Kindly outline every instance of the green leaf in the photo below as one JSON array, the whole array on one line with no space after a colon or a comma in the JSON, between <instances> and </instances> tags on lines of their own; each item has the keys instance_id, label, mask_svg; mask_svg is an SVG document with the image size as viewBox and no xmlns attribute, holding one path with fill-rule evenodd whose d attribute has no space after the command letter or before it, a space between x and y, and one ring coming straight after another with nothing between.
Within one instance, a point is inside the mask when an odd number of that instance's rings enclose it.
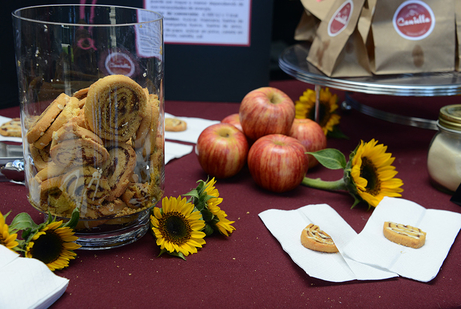
<instances>
[{"instance_id":1,"label":"green leaf","mask_svg":"<svg viewBox=\"0 0 461 309\"><path fill-rule=\"evenodd\" d=\"M169 251L165 249L161 249L161 250L158 256L156 257L160 257L163 253L166 253L172 256L182 258L183 260L187 260L186 259L182 252L172 251L174 252L169 252Z\"/></svg>"},{"instance_id":2,"label":"green leaf","mask_svg":"<svg viewBox=\"0 0 461 309\"><path fill-rule=\"evenodd\" d=\"M321 164L325 167L332 170L343 169L346 167L346 160L344 154L339 151L339 150L331 148L327 148L316 152L306 152L309 154L313 155L319 162Z\"/></svg>"},{"instance_id":3,"label":"green leaf","mask_svg":"<svg viewBox=\"0 0 461 309\"><path fill-rule=\"evenodd\" d=\"M213 227L208 224L205 225L204 234L205 232L206 236L209 236L213 234L214 232L214 231Z\"/></svg>"},{"instance_id":4,"label":"green leaf","mask_svg":"<svg viewBox=\"0 0 461 309\"><path fill-rule=\"evenodd\" d=\"M39 226L33 221L33 220L29 214L23 212L15 216L10 225L10 229L15 231L29 229L33 229Z\"/></svg>"},{"instance_id":5,"label":"green leaf","mask_svg":"<svg viewBox=\"0 0 461 309\"><path fill-rule=\"evenodd\" d=\"M71 219L61 226L66 227L68 227L72 229L74 229L76 226L79 220L79 211L77 207L75 207L71 215Z\"/></svg>"},{"instance_id":6,"label":"green leaf","mask_svg":"<svg viewBox=\"0 0 461 309\"><path fill-rule=\"evenodd\" d=\"M327 137L343 139L349 139L349 137L343 133L337 125L335 126L334 126L332 131L328 131L327 136Z\"/></svg>"}]
</instances>

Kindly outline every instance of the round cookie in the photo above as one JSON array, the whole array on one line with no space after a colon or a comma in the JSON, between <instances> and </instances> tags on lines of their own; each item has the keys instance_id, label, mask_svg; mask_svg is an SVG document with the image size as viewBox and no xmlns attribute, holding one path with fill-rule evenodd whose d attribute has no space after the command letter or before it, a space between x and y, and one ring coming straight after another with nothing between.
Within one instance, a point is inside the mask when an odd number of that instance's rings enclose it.
<instances>
[{"instance_id":1,"label":"round cookie","mask_svg":"<svg viewBox=\"0 0 461 309\"><path fill-rule=\"evenodd\" d=\"M83 88L77 91L73 94L73 97L75 97L80 100L84 99L85 98L86 98L88 93L89 87L85 88Z\"/></svg>"},{"instance_id":2,"label":"round cookie","mask_svg":"<svg viewBox=\"0 0 461 309\"><path fill-rule=\"evenodd\" d=\"M398 244L416 249L422 247L425 243L426 237L426 233L419 228L408 225L400 224L392 222L385 222L383 228L383 233L386 238L391 241Z\"/></svg>"},{"instance_id":3,"label":"round cookie","mask_svg":"<svg viewBox=\"0 0 461 309\"><path fill-rule=\"evenodd\" d=\"M112 201L116 198L120 197L125 191L127 187L130 183L134 169L136 165L136 154L134 150L130 145L121 143L117 145L108 147L108 151L110 156L108 163L104 170L104 174L108 178L111 189L111 193L107 200Z\"/></svg>"},{"instance_id":4,"label":"round cookie","mask_svg":"<svg viewBox=\"0 0 461 309\"><path fill-rule=\"evenodd\" d=\"M26 138L29 143L33 143L41 137L44 133L50 126L56 118L62 111L70 99L71 98L64 93L62 93L49 105L35 121L30 128L26 134Z\"/></svg>"},{"instance_id":5,"label":"round cookie","mask_svg":"<svg viewBox=\"0 0 461 309\"><path fill-rule=\"evenodd\" d=\"M46 147L51 142L53 133L62 127L66 123L71 119L78 114L79 110L80 110L78 106L79 100L73 97L70 97L66 105L62 111L38 139L34 142L34 146L38 148L38 149L42 149Z\"/></svg>"},{"instance_id":6,"label":"round cookie","mask_svg":"<svg viewBox=\"0 0 461 309\"><path fill-rule=\"evenodd\" d=\"M48 163L52 162L51 161L51 158L49 153L50 147L50 145L42 149L40 149L36 148L33 144L29 144L30 148L30 154L33 160L33 163L37 170L40 171L45 168L47 167Z\"/></svg>"},{"instance_id":7,"label":"round cookie","mask_svg":"<svg viewBox=\"0 0 461 309\"><path fill-rule=\"evenodd\" d=\"M134 81L128 77L123 75L111 75L100 79L90 86L86 100L85 107L85 117L89 127L96 134L103 139L123 142L127 141L136 134L147 106L147 97L142 87Z\"/></svg>"},{"instance_id":8,"label":"round cookie","mask_svg":"<svg viewBox=\"0 0 461 309\"><path fill-rule=\"evenodd\" d=\"M84 128L80 127L74 122L69 122L56 132L53 136L53 140L51 144L50 153L51 159L56 165L64 167L69 166L94 165L96 166L101 165L109 159L109 154L103 144L102 140L92 132Z\"/></svg>"},{"instance_id":9,"label":"round cookie","mask_svg":"<svg viewBox=\"0 0 461 309\"><path fill-rule=\"evenodd\" d=\"M187 124L185 121L175 118L165 118L165 131L176 132L185 131L187 128Z\"/></svg>"},{"instance_id":10,"label":"round cookie","mask_svg":"<svg viewBox=\"0 0 461 309\"><path fill-rule=\"evenodd\" d=\"M338 250L332 239L328 234L321 230L318 226L311 223L306 227L303 230L301 234L301 242L303 246L309 249L316 251L331 253L335 253L339 251Z\"/></svg>"},{"instance_id":11,"label":"round cookie","mask_svg":"<svg viewBox=\"0 0 461 309\"><path fill-rule=\"evenodd\" d=\"M0 125L0 135L10 137L20 137L22 136L21 129L21 125L20 118L14 118Z\"/></svg>"},{"instance_id":12,"label":"round cookie","mask_svg":"<svg viewBox=\"0 0 461 309\"><path fill-rule=\"evenodd\" d=\"M110 189L107 178L103 176L100 170L90 166L83 166L81 167L77 167L67 172L62 178L61 190L65 192L74 199L78 205L84 205L88 204L95 205L99 205L106 197L109 193ZM88 216L81 207L81 217Z\"/></svg>"}]
</instances>

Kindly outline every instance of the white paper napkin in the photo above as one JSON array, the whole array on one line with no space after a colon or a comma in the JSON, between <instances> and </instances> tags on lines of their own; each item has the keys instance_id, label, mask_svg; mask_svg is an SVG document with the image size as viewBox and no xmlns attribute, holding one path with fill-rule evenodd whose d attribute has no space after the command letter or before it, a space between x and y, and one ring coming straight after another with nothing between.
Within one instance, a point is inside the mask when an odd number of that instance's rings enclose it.
<instances>
[{"instance_id":1,"label":"white paper napkin","mask_svg":"<svg viewBox=\"0 0 461 309\"><path fill-rule=\"evenodd\" d=\"M461 214L443 210L427 209L411 201L404 199L385 197L376 208L362 231L345 247L345 254L356 261L383 268L399 274L401 276L424 282L428 282L436 276L454 241L461 227ZM383 236L383 226L386 221L404 224L420 228L427 233L425 245L417 249L406 247L390 241Z\"/></svg>"},{"instance_id":2,"label":"white paper napkin","mask_svg":"<svg viewBox=\"0 0 461 309\"><path fill-rule=\"evenodd\" d=\"M18 137L8 137L1 135L0 136L0 141L6 141L22 143L22 138ZM7 117L1 116L0 116L0 125L11 120L12 119Z\"/></svg>"},{"instance_id":3,"label":"white paper napkin","mask_svg":"<svg viewBox=\"0 0 461 309\"><path fill-rule=\"evenodd\" d=\"M165 164L166 164L171 160L177 158L179 158L188 154L192 152L193 146L189 145L187 145L171 142L165 141Z\"/></svg>"},{"instance_id":4,"label":"white paper napkin","mask_svg":"<svg viewBox=\"0 0 461 309\"><path fill-rule=\"evenodd\" d=\"M177 118L186 122L187 124L187 130L180 132L173 132L165 131L165 139L176 140L185 142L196 143L200 134L204 129L213 124L219 123L221 121L210 120L198 118L188 117L177 117L167 113L165 113L165 118Z\"/></svg>"},{"instance_id":5,"label":"white paper napkin","mask_svg":"<svg viewBox=\"0 0 461 309\"><path fill-rule=\"evenodd\" d=\"M389 278L398 276L394 273L359 263L343 256L342 252L347 243L353 239L357 234L343 219L333 208L326 204L319 204L306 206L293 210L281 210L271 209L258 214L266 226L273 235L280 243L284 251L288 253L294 262L306 272L309 276L332 282L341 282L353 280L376 280ZM338 248L339 253L324 253L311 250L302 246L300 239L302 230L310 223L317 225L324 231L330 235Z\"/></svg>"},{"instance_id":6,"label":"white paper napkin","mask_svg":"<svg viewBox=\"0 0 461 309\"><path fill-rule=\"evenodd\" d=\"M70 280L58 276L51 272L45 264L36 259L19 257L18 254L8 249L4 246L0 244L0 308L4 309L15 308L47 308L53 304L65 291Z\"/></svg>"}]
</instances>

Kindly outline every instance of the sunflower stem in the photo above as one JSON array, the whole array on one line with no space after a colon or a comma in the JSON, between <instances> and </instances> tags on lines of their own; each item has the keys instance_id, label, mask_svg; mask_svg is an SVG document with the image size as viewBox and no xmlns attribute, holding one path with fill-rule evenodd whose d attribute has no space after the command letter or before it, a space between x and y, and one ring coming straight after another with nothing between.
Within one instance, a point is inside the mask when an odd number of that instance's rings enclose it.
<instances>
[{"instance_id":1,"label":"sunflower stem","mask_svg":"<svg viewBox=\"0 0 461 309\"><path fill-rule=\"evenodd\" d=\"M338 190L346 190L347 192L347 187L342 177L341 179L334 181L325 181L318 178L315 179L307 177L304 177L302 184L309 187L325 190L335 191Z\"/></svg>"}]
</instances>

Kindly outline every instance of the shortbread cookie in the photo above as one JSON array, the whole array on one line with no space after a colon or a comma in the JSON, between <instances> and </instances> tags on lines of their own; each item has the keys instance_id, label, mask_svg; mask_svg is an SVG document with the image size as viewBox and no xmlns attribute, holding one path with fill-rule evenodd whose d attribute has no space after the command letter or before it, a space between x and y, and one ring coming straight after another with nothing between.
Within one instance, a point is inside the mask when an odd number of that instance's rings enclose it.
<instances>
[{"instance_id":1,"label":"shortbread cookie","mask_svg":"<svg viewBox=\"0 0 461 309\"><path fill-rule=\"evenodd\" d=\"M143 115L147 106L147 98L142 87L134 81L128 77L123 75L111 75L98 80L90 86L86 100L85 107L85 117L90 129L103 139L116 141L125 142L135 135L139 127Z\"/></svg>"},{"instance_id":2,"label":"shortbread cookie","mask_svg":"<svg viewBox=\"0 0 461 309\"><path fill-rule=\"evenodd\" d=\"M10 137L20 137L22 136L21 131L21 125L20 118L14 118L4 123L0 126L0 135Z\"/></svg>"},{"instance_id":3,"label":"shortbread cookie","mask_svg":"<svg viewBox=\"0 0 461 309\"><path fill-rule=\"evenodd\" d=\"M130 183L134 169L136 165L136 154L134 150L130 145L121 143L115 146L107 147L110 157L107 166L105 166L104 175L108 178L110 187L111 189L111 193L107 200L112 201L121 196L125 191L127 187Z\"/></svg>"},{"instance_id":4,"label":"shortbread cookie","mask_svg":"<svg viewBox=\"0 0 461 309\"><path fill-rule=\"evenodd\" d=\"M421 229L407 225L390 222L385 222L383 228L383 233L386 238L391 241L401 245L413 248L418 248L422 247L425 243L426 237L426 232L423 232Z\"/></svg>"},{"instance_id":5,"label":"shortbread cookie","mask_svg":"<svg viewBox=\"0 0 461 309\"><path fill-rule=\"evenodd\" d=\"M185 121L175 118L165 118L165 131L177 132L184 131L187 129L187 124Z\"/></svg>"},{"instance_id":6,"label":"shortbread cookie","mask_svg":"<svg viewBox=\"0 0 461 309\"><path fill-rule=\"evenodd\" d=\"M30 128L26 134L26 138L29 143L33 143L39 139L50 126L61 112L70 100L70 97L63 93L62 93L49 105L35 121Z\"/></svg>"},{"instance_id":7,"label":"shortbread cookie","mask_svg":"<svg viewBox=\"0 0 461 309\"><path fill-rule=\"evenodd\" d=\"M53 136L53 140L51 144L50 153L51 159L56 165L64 167L69 166L73 166L92 165L97 166L101 165L109 159L109 154L103 144L102 140L92 132L84 128L80 127L74 122L69 122L60 128Z\"/></svg>"},{"instance_id":8,"label":"shortbread cookie","mask_svg":"<svg viewBox=\"0 0 461 309\"><path fill-rule=\"evenodd\" d=\"M332 239L328 234L321 230L318 226L311 223L305 228L303 230L301 234L301 242L303 246L309 249L317 251L330 253L334 253L338 252L338 250Z\"/></svg>"},{"instance_id":9,"label":"shortbread cookie","mask_svg":"<svg viewBox=\"0 0 461 309\"><path fill-rule=\"evenodd\" d=\"M70 97L66 105L62 111L38 139L34 142L34 146L38 148L38 149L42 149L46 147L51 142L53 133L58 130L66 123L71 119L78 114L79 110L80 110L78 106L79 100L73 97Z\"/></svg>"}]
</instances>

